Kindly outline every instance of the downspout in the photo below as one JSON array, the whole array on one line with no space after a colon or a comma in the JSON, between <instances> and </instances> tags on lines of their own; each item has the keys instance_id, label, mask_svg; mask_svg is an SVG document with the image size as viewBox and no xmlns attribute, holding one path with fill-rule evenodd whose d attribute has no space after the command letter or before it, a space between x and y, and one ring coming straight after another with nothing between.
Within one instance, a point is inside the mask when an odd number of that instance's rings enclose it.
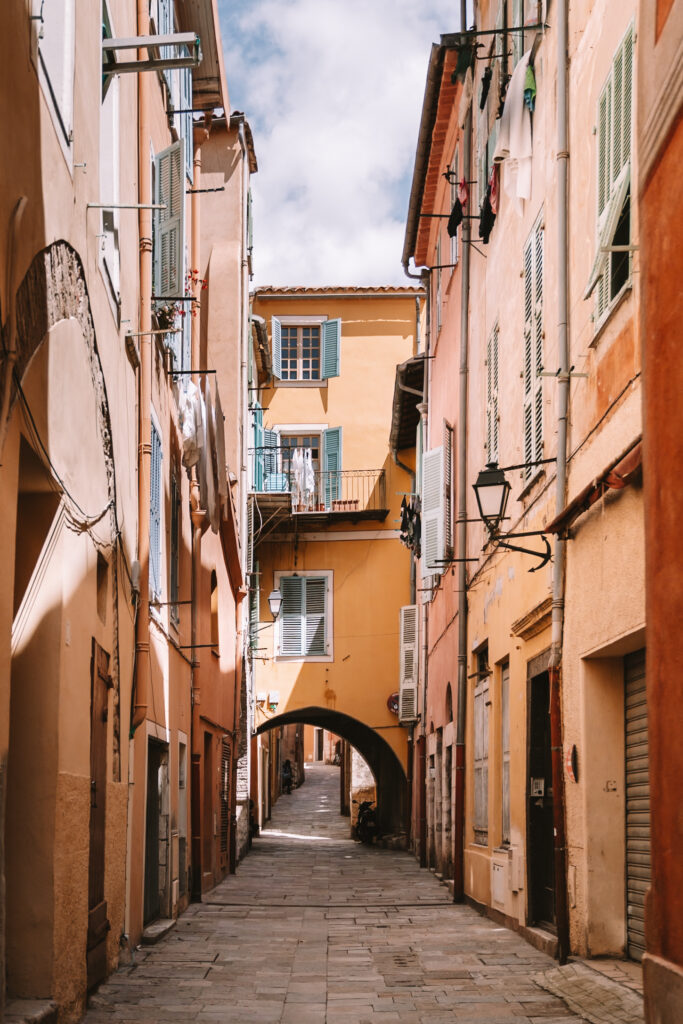
<instances>
[{"instance_id":1,"label":"downspout","mask_svg":"<svg viewBox=\"0 0 683 1024\"><path fill-rule=\"evenodd\" d=\"M149 643L149 585L151 432L152 337L149 333L152 327L152 259L153 251L151 210L142 208L139 212L139 284L140 298L139 321L140 340L138 466L138 559L140 570L137 615L136 619L135 688L131 737L147 716L150 673ZM150 163L149 83L147 75L140 73L137 77L138 93L138 192L141 206L148 206L152 203ZM138 35L145 36L149 29L149 5L147 0L137 0ZM146 60L146 50L142 47L138 52L138 60Z\"/></svg>"},{"instance_id":2,"label":"downspout","mask_svg":"<svg viewBox=\"0 0 683 1024\"><path fill-rule=\"evenodd\" d=\"M557 280L558 302L558 388L556 514L560 515L565 505L567 462L567 434L569 390L568 299L567 267L568 259L568 158L567 107L568 103L567 80L567 0L558 0L557 15L557 100L558 220ZM566 870L566 842L564 776L562 749L562 659L566 542L558 536L556 540L553 560L551 650L549 667L554 836L555 902L559 963L566 964L569 952L569 927Z\"/></svg>"},{"instance_id":3,"label":"downspout","mask_svg":"<svg viewBox=\"0 0 683 1024\"><path fill-rule=\"evenodd\" d=\"M454 875L453 900L458 903L464 901L464 868L466 723L468 642L467 613L467 562L459 561L458 566L458 666L455 759L454 827L453 834L454 848L453 853ZM460 341L457 469L458 510L457 517L457 555L461 560L467 556L467 464L469 308L470 273L470 220L464 219L462 225L461 334ZM463 147L464 179L470 180L472 112L470 103L465 120ZM466 2L461 0L461 26L466 25Z\"/></svg>"},{"instance_id":4,"label":"downspout","mask_svg":"<svg viewBox=\"0 0 683 1024\"><path fill-rule=\"evenodd\" d=\"M426 753L428 670L428 602L423 602L421 606L421 615L422 619L420 633L422 640L420 656L420 663L422 679L422 708L420 728L420 737L418 742L419 756L419 803L420 809L419 832L419 862L421 867L427 867L427 787L426 768L427 760ZM428 436L428 406L430 391L430 377L431 361L429 357L431 341L431 274L426 270L421 277L425 285L426 297L425 352L423 384L423 401L417 407L422 419L423 453L427 444Z\"/></svg>"}]
</instances>

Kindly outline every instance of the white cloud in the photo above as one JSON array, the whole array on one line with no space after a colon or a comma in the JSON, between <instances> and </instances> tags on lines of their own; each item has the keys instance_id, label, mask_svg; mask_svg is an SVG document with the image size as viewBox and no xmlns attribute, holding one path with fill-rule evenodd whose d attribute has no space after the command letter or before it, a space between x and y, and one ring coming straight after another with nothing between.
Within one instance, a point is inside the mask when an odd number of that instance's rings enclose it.
<instances>
[{"instance_id":1,"label":"white cloud","mask_svg":"<svg viewBox=\"0 0 683 1024\"><path fill-rule=\"evenodd\" d=\"M458 30L457 4L450 0L433 0L429 7L407 0L255 0L239 5L221 0L227 78L232 104L244 110L254 132L259 171L253 179L256 283L277 285L408 284L400 265L408 196L431 44L444 32Z\"/></svg>"}]
</instances>

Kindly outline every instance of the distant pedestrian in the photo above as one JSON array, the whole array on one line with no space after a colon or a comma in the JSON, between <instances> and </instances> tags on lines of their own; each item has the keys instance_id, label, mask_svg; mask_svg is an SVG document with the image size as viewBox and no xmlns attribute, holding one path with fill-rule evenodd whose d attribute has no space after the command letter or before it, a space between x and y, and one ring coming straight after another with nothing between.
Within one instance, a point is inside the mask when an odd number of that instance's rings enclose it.
<instances>
[{"instance_id":1,"label":"distant pedestrian","mask_svg":"<svg viewBox=\"0 0 683 1024\"><path fill-rule=\"evenodd\" d=\"M292 782L292 771L290 759L286 759L282 767L282 781L283 789L287 794L291 794Z\"/></svg>"}]
</instances>

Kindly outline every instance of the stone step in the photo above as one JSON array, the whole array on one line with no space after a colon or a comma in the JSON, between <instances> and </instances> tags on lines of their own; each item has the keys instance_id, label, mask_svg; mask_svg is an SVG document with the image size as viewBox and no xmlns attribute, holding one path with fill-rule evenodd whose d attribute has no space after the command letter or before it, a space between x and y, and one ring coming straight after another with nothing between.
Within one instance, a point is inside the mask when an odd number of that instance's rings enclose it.
<instances>
[{"instance_id":1,"label":"stone step","mask_svg":"<svg viewBox=\"0 0 683 1024\"><path fill-rule=\"evenodd\" d=\"M6 1004L4 1018L5 1024L57 1024L58 1018L58 1005L52 1001L47 1000L15 999L10 1001Z\"/></svg>"},{"instance_id":2,"label":"stone step","mask_svg":"<svg viewBox=\"0 0 683 1024\"><path fill-rule=\"evenodd\" d=\"M176 923L175 919L159 919L146 927L142 933L141 942L142 945L153 945L159 942L163 938L175 927Z\"/></svg>"}]
</instances>

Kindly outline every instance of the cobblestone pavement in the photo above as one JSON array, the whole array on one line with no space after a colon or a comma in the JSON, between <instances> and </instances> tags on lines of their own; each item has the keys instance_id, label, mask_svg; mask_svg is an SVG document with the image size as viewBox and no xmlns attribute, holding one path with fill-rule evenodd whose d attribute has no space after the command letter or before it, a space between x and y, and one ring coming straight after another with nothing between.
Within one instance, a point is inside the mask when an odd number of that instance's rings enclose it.
<instances>
[{"instance_id":1,"label":"cobblestone pavement","mask_svg":"<svg viewBox=\"0 0 683 1024\"><path fill-rule=\"evenodd\" d=\"M175 929L156 946L136 951L136 965L121 968L94 996L86 1024L194 1022L201 1024L288 1022L292 1024L388 1024L395 1021L466 1024L579 1024L585 1019L569 1010L563 999L539 986L533 976L545 976L557 965L510 930L498 926L466 907L453 906L444 887L404 852L363 847L348 839L348 820L338 816L338 769L319 767L308 770L305 785L276 803L271 822L236 872L180 918Z\"/></svg>"}]
</instances>

